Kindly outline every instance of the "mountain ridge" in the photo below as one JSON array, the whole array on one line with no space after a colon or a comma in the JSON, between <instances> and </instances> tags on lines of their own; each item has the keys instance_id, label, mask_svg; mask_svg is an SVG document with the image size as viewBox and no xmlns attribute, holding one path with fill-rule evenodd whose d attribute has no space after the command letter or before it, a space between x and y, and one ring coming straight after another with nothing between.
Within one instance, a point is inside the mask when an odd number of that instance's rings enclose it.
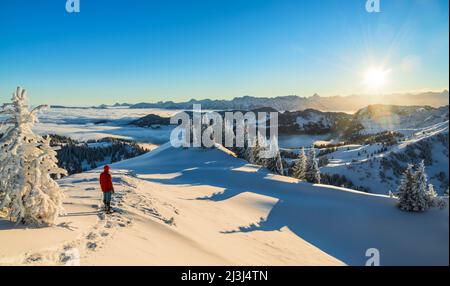
<instances>
[{"instance_id":1,"label":"mountain ridge","mask_svg":"<svg viewBox=\"0 0 450 286\"><path fill-rule=\"evenodd\" d=\"M444 106L449 104L449 93L447 89L441 92L433 92L396 94L392 94L376 96L356 95L323 97L317 94L310 97L303 97L295 95L272 97L256 97L250 96L236 97L230 100L216 100L206 99L200 100L192 99L186 102L160 101L156 103L149 103L143 102L135 104L129 106L129 108L155 108L178 109L191 109L194 104L201 104L203 109L254 109L264 107L270 107L282 111L298 111L308 109L316 109L322 111L355 111L371 104L406 105L428 105L434 107Z\"/></svg>"},{"instance_id":2,"label":"mountain ridge","mask_svg":"<svg viewBox=\"0 0 450 286\"><path fill-rule=\"evenodd\" d=\"M192 109L193 104L201 104L203 109L218 110L233 110L242 109L246 110L269 107L274 108L280 111L299 111L309 109L316 109L322 111L331 111L354 112L368 105L375 104L402 105L427 105L433 107L441 107L449 104L449 92L447 89L440 92L402 93L385 94L376 96L370 95L350 95L344 96L338 95L327 97L322 97L316 93L312 96L308 97L304 97L296 95L292 95L272 97L261 97L249 96L235 97L232 99L192 99L183 102L165 101L152 102L128 103L101 104L97 106L77 106L51 105L50 108L76 108L85 109L94 108L98 109L117 108L143 109L148 108L179 109Z\"/></svg>"}]
</instances>

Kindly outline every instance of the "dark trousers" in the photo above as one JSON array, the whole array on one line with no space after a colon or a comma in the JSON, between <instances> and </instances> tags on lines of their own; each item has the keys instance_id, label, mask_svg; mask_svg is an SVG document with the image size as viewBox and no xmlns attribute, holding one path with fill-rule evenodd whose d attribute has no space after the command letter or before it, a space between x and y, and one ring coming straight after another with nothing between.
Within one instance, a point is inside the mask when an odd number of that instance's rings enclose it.
<instances>
[{"instance_id":1,"label":"dark trousers","mask_svg":"<svg viewBox=\"0 0 450 286\"><path fill-rule=\"evenodd\" d=\"M111 200L112 194L112 192L110 191L108 192L104 192L103 195L103 200L105 207L109 209L110 207Z\"/></svg>"}]
</instances>

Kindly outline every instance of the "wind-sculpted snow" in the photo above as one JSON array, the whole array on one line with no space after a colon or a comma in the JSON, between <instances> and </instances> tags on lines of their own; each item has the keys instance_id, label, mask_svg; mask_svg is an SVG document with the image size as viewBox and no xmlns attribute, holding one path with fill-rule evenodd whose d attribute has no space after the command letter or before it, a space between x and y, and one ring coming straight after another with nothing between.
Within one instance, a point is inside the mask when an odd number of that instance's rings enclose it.
<instances>
[{"instance_id":1,"label":"wind-sculpted snow","mask_svg":"<svg viewBox=\"0 0 450 286\"><path fill-rule=\"evenodd\" d=\"M220 188L219 192L196 198L211 203L224 203L247 192L274 198L277 202L271 209L267 216L256 222L250 222L237 228L225 229L224 233L248 232L261 231L268 232L281 230L286 227L292 232L331 255L351 265L363 265L366 260L365 251L369 248L380 249L383 265L419 265L440 264L444 265L448 263L448 210L436 211L421 215L416 215L402 212L397 209L395 200L384 196L371 195L328 186L312 186L289 178L271 175L260 169L254 172L239 170L246 164L242 161L229 158L215 151L184 150L173 150L152 156L148 155L149 163L143 166L140 159L118 164L128 164L139 173L160 173L164 170L169 173L179 171L180 175L168 180L152 179L164 184L187 185L210 185ZM408 244L403 243L408 237Z\"/></svg>"},{"instance_id":2,"label":"wind-sculpted snow","mask_svg":"<svg viewBox=\"0 0 450 286\"><path fill-rule=\"evenodd\" d=\"M366 250L373 247L380 251L382 265L448 265L448 239L449 231L448 210L434 210L421 214L402 212L396 206L396 201L386 196L368 194L330 186L301 183L295 179L271 174L257 166L251 165L219 149L175 149L166 144L145 155L110 165L117 191L113 205L117 212L112 216L102 216L98 211L101 196L97 180L99 170L67 177L59 182L68 196L65 202L66 216L59 218L59 226L51 229L30 229L26 232L18 232L11 223L0 221L0 254L0 264L57 264L74 263L73 258L79 257L79 265L343 265L364 265L367 259ZM33 234L33 242L26 247L19 243L28 239Z\"/></svg>"}]
</instances>

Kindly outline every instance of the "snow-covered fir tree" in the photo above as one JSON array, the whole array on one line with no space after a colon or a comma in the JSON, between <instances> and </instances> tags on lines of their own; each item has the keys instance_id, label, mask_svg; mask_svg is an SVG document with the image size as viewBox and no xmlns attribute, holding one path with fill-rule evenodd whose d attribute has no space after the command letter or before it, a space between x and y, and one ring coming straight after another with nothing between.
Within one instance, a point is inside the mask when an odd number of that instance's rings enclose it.
<instances>
[{"instance_id":1,"label":"snow-covered fir tree","mask_svg":"<svg viewBox=\"0 0 450 286\"><path fill-rule=\"evenodd\" d=\"M438 205L437 200L438 202L438 195L434 188L435 187L431 184L429 184L428 187L427 193L429 201L429 207L437 207Z\"/></svg>"},{"instance_id":2,"label":"snow-covered fir tree","mask_svg":"<svg viewBox=\"0 0 450 286\"><path fill-rule=\"evenodd\" d=\"M418 211L422 209L426 208L426 204L420 207L418 206L416 193L417 185L416 178L413 169L413 165L409 164L403 175L400 185L398 189L399 204L399 208L405 211Z\"/></svg>"},{"instance_id":3,"label":"snow-covered fir tree","mask_svg":"<svg viewBox=\"0 0 450 286\"><path fill-rule=\"evenodd\" d=\"M266 164L265 160L266 159L261 157L261 153L265 147L266 145L265 139L259 133L256 139L255 145L252 149L252 154L253 164L260 165L264 166Z\"/></svg>"},{"instance_id":4,"label":"snow-covered fir tree","mask_svg":"<svg viewBox=\"0 0 450 286\"><path fill-rule=\"evenodd\" d=\"M429 205L430 209L432 207L441 209L445 209L447 206L447 200L443 197L439 197L432 184L429 184L428 187L428 191Z\"/></svg>"},{"instance_id":5,"label":"snow-covered fir tree","mask_svg":"<svg viewBox=\"0 0 450 286\"><path fill-rule=\"evenodd\" d=\"M275 155L271 158L268 158L264 161L266 162L265 166L271 171L276 173L280 175L285 175L284 170L284 165L278 145L278 141L277 138L272 138L269 144L271 152L271 153Z\"/></svg>"},{"instance_id":6,"label":"snow-covered fir tree","mask_svg":"<svg viewBox=\"0 0 450 286\"><path fill-rule=\"evenodd\" d=\"M312 146L308 153L308 157L306 167L305 177L307 182L312 183L320 183L321 178L320 173L320 171L316 157L316 152L314 146Z\"/></svg>"},{"instance_id":7,"label":"snow-covered fir tree","mask_svg":"<svg viewBox=\"0 0 450 286\"><path fill-rule=\"evenodd\" d=\"M244 139L243 141L244 145L239 147L236 146L235 150L236 150L235 152L237 156L238 157L243 159L248 160L248 151L247 149L249 148L248 141L248 132L247 128L244 128ZM236 138L236 142L238 141Z\"/></svg>"},{"instance_id":8,"label":"snow-covered fir tree","mask_svg":"<svg viewBox=\"0 0 450 286\"><path fill-rule=\"evenodd\" d=\"M249 145L248 144L246 149L245 147L244 157L248 162L253 164L255 162L254 153L254 147L252 147Z\"/></svg>"},{"instance_id":9,"label":"snow-covered fir tree","mask_svg":"<svg viewBox=\"0 0 450 286\"><path fill-rule=\"evenodd\" d=\"M257 164L255 163L258 158L256 158L254 157L255 151L254 153L254 148L258 148L256 146L256 142L251 141L253 140L257 141L253 138L251 138L251 136L249 132L248 131L248 127L246 124L244 131L244 143L243 158L249 162L253 164Z\"/></svg>"},{"instance_id":10,"label":"snow-covered fir tree","mask_svg":"<svg viewBox=\"0 0 450 286\"><path fill-rule=\"evenodd\" d=\"M429 187L428 182L427 176L425 168L425 164L423 160L419 164L415 173L415 178L417 185L417 193L418 191L417 199L419 200L423 200L425 201L419 203L422 204L426 204L428 209L431 205L432 206L434 198L430 196L429 190L428 187Z\"/></svg>"},{"instance_id":11,"label":"snow-covered fir tree","mask_svg":"<svg viewBox=\"0 0 450 286\"><path fill-rule=\"evenodd\" d=\"M398 190L399 196L399 208L405 211L416 212L423 212L432 207L440 206L438 198L433 186L428 184L424 161L422 161L414 173L413 166L409 164L404 174Z\"/></svg>"},{"instance_id":12,"label":"snow-covered fir tree","mask_svg":"<svg viewBox=\"0 0 450 286\"><path fill-rule=\"evenodd\" d=\"M261 161L259 154L261 148L260 147L259 140L256 140L255 145L252 149L252 161L251 163L258 165L260 165Z\"/></svg>"},{"instance_id":13,"label":"snow-covered fir tree","mask_svg":"<svg viewBox=\"0 0 450 286\"><path fill-rule=\"evenodd\" d=\"M277 152L276 161L276 172L280 175L285 175L284 167L285 163L281 156L281 155L280 151Z\"/></svg>"},{"instance_id":14,"label":"snow-covered fir tree","mask_svg":"<svg viewBox=\"0 0 450 286\"><path fill-rule=\"evenodd\" d=\"M32 127L37 120L37 113L46 107L45 105L39 106L31 111L28 110L26 91L18 87L12 98L12 103L3 105L0 112L7 117L5 123L7 127L3 136L0 140L0 172L1 176L0 191L1 206L7 210L12 221L30 224L52 224L62 209L62 193L52 176L58 177L67 172L57 166L56 152L50 146L50 138L44 138L32 132Z\"/></svg>"},{"instance_id":15,"label":"snow-covered fir tree","mask_svg":"<svg viewBox=\"0 0 450 286\"><path fill-rule=\"evenodd\" d=\"M295 163L293 169L293 177L294 177L300 180L305 180L306 178L306 171L307 159L305 154L304 147L302 147L300 151L298 156L298 160Z\"/></svg>"}]
</instances>

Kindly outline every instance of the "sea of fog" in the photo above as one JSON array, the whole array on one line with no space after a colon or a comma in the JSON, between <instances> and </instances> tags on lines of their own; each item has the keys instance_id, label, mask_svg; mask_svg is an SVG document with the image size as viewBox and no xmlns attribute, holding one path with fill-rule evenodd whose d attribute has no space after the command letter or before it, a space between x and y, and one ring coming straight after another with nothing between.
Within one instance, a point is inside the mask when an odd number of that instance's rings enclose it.
<instances>
[{"instance_id":1,"label":"sea of fog","mask_svg":"<svg viewBox=\"0 0 450 286\"><path fill-rule=\"evenodd\" d=\"M181 111L180 110L152 109L106 108L108 109L86 108L49 108L39 114L39 122L34 126L33 130L41 135L54 134L70 137L78 141L96 140L107 137L112 137L133 140L142 143L147 143L156 145L160 145L170 140L170 134L174 127L172 126L162 126L156 129L148 128L143 128L130 125L128 123L134 120L150 114L155 114L164 117L169 117ZM290 135L279 137L279 146L282 148L294 148L307 147L317 141L327 140L327 136ZM0 132L5 128L0 126Z\"/></svg>"}]
</instances>

